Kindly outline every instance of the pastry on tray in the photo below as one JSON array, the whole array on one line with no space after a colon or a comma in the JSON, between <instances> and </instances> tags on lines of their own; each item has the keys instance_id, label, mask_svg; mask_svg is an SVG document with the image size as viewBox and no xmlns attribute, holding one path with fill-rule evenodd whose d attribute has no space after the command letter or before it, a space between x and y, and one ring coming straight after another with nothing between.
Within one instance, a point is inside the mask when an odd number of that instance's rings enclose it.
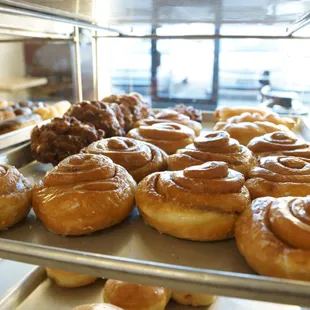
<instances>
[{"instance_id":1,"label":"pastry on tray","mask_svg":"<svg viewBox=\"0 0 310 310\"><path fill-rule=\"evenodd\" d=\"M110 279L105 282L103 294L104 302L109 303L114 305L125 309L144 310L164 310L169 301L171 297L171 290L161 287L157 287L138 284L131 283L122 281L112 280Z\"/></svg>"},{"instance_id":2,"label":"pastry on tray","mask_svg":"<svg viewBox=\"0 0 310 310\"><path fill-rule=\"evenodd\" d=\"M74 310L128 310L110 304L104 303L97 303L93 304L87 304L78 306L73 309Z\"/></svg>"},{"instance_id":3,"label":"pastry on tray","mask_svg":"<svg viewBox=\"0 0 310 310\"><path fill-rule=\"evenodd\" d=\"M187 106L183 104L175 105L175 106L168 109L172 109L182 114L190 117L190 119L201 123L202 121L202 113L200 110L196 109L192 106Z\"/></svg>"},{"instance_id":4,"label":"pastry on tray","mask_svg":"<svg viewBox=\"0 0 310 310\"><path fill-rule=\"evenodd\" d=\"M188 145L192 143L195 137L194 131L188 127L180 124L174 123L159 123L148 126L141 126L137 128L132 129L127 135L128 137L147 142L151 143L159 147L164 150L168 154L174 154L178 149L183 148Z\"/></svg>"},{"instance_id":5,"label":"pastry on tray","mask_svg":"<svg viewBox=\"0 0 310 310\"><path fill-rule=\"evenodd\" d=\"M34 187L33 192L33 210L35 211L37 218L41 220L47 229L57 234L66 235L85 235L117 224L124 220L131 212L134 207L134 199L136 183L129 173L122 167L114 163L110 158L100 155L86 154L71 155L59 163L52 171L48 172L44 178L42 183Z\"/></svg>"},{"instance_id":6,"label":"pastry on tray","mask_svg":"<svg viewBox=\"0 0 310 310\"><path fill-rule=\"evenodd\" d=\"M201 123L191 120L189 117L179 113L173 110L165 109L158 113L153 117L147 119L143 119L135 123L134 127L147 126L152 125L158 123L166 123L164 122L178 123L186 126L190 128L195 132L195 133L197 137L202 129Z\"/></svg>"},{"instance_id":7,"label":"pastry on tray","mask_svg":"<svg viewBox=\"0 0 310 310\"><path fill-rule=\"evenodd\" d=\"M71 105L70 102L66 101L61 101L59 102L58 102L49 106L43 107L38 108L34 110L35 115L36 114L39 114L42 118L44 120L51 119L56 117L60 117L64 115L69 109Z\"/></svg>"},{"instance_id":8,"label":"pastry on tray","mask_svg":"<svg viewBox=\"0 0 310 310\"><path fill-rule=\"evenodd\" d=\"M310 281L310 258L309 254L310 248L310 197L289 197L277 198L265 197L254 200L251 207L245 210L237 222L235 232L236 241L240 252L244 257L249 265L259 274L266 276L285 278L300 280Z\"/></svg>"},{"instance_id":9,"label":"pastry on tray","mask_svg":"<svg viewBox=\"0 0 310 310\"><path fill-rule=\"evenodd\" d=\"M249 142L248 147L256 156L261 157L265 157L271 155L281 155L301 157L310 159L310 148L309 143L302 140L286 132L278 131L261 136L253 139Z\"/></svg>"},{"instance_id":10,"label":"pastry on tray","mask_svg":"<svg viewBox=\"0 0 310 310\"><path fill-rule=\"evenodd\" d=\"M12 119L16 117L16 113L15 115L14 111L10 110L3 110L5 111L0 111L0 122L7 120Z\"/></svg>"},{"instance_id":11,"label":"pastry on tray","mask_svg":"<svg viewBox=\"0 0 310 310\"><path fill-rule=\"evenodd\" d=\"M46 268L47 276L55 281L58 286L68 288L73 288L85 286L90 284L96 281L96 277L80 274L66 271L48 268Z\"/></svg>"},{"instance_id":12,"label":"pastry on tray","mask_svg":"<svg viewBox=\"0 0 310 310\"><path fill-rule=\"evenodd\" d=\"M253 138L264 135L264 134L273 132L278 131L283 131L288 133L294 135L286 126L282 125L276 125L272 123L265 121L258 121L254 122L232 123L220 122L216 123L213 130L220 130L227 131L231 137L237 140L242 144L246 146Z\"/></svg>"},{"instance_id":13,"label":"pastry on tray","mask_svg":"<svg viewBox=\"0 0 310 310\"><path fill-rule=\"evenodd\" d=\"M268 156L260 159L258 166L253 168L249 173L249 178L246 182L246 186L251 194L252 199L260 197L270 196L273 197L296 196L305 196L310 195L310 160L288 156Z\"/></svg>"},{"instance_id":14,"label":"pastry on tray","mask_svg":"<svg viewBox=\"0 0 310 310\"><path fill-rule=\"evenodd\" d=\"M193 293L189 292L177 291L172 291L172 299L176 302L180 304L192 306L196 307L207 306L211 305L215 300L216 296L204 294Z\"/></svg>"},{"instance_id":15,"label":"pastry on tray","mask_svg":"<svg viewBox=\"0 0 310 310\"><path fill-rule=\"evenodd\" d=\"M196 138L195 137L194 143L189 145L185 148L178 150L176 154L170 155L168 158L168 164L169 170L182 170L188 167L196 165L200 165L206 162L213 161L222 161L227 163L230 168L239 171L247 177L249 170L257 165L257 160L249 149L242 145L241 146L237 140L231 138L227 132L223 131L215 131Z\"/></svg>"},{"instance_id":16,"label":"pastry on tray","mask_svg":"<svg viewBox=\"0 0 310 310\"><path fill-rule=\"evenodd\" d=\"M250 196L245 184L244 176L238 172L228 168L227 163L214 161L198 166L194 166L187 168L182 171L173 171L157 172L150 175L143 179L139 184L136 193L136 203L141 216L147 224L155 228L160 232L184 239L202 241L211 241L227 239L233 237L234 233L234 226L237 219L244 209L250 205Z\"/></svg>"},{"instance_id":17,"label":"pastry on tray","mask_svg":"<svg viewBox=\"0 0 310 310\"><path fill-rule=\"evenodd\" d=\"M32 186L28 180L14 167L9 165L0 165L0 230L4 230L17 223L26 217L31 207L31 196Z\"/></svg>"},{"instance_id":18,"label":"pastry on tray","mask_svg":"<svg viewBox=\"0 0 310 310\"><path fill-rule=\"evenodd\" d=\"M40 116L39 115L31 114L27 114L29 115L24 115L16 117L12 119L7 120L0 123L0 135L3 134L7 133L26 127L40 123L42 120Z\"/></svg>"},{"instance_id":19,"label":"pastry on tray","mask_svg":"<svg viewBox=\"0 0 310 310\"><path fill-rule=\"evenodd\" d=\"M98 154L107 156L113 160L113 162L122 166L132 175L136 182L141 181L146 176L154 172L166 170L167 166L167 154L161 149L152 144L126 137L114 137L112 138L103 139L95 142L83 149L83 153Z\"/></svg>"},{"instance_id":20,"label":"pastry on tray","mask_svg":"<svg viewBox=\"0 0 310 310\"><path fill-rule=\"evenodd\" d=\"M217 121L224 122L228 119L234 116L239 115L246 112L251 113L257 113L263 116L269 113L270 113L270 111L266 109L251 107L234 107L220 106L215 110L214 115L214 120Z\"/></svg>"}]
</instances>

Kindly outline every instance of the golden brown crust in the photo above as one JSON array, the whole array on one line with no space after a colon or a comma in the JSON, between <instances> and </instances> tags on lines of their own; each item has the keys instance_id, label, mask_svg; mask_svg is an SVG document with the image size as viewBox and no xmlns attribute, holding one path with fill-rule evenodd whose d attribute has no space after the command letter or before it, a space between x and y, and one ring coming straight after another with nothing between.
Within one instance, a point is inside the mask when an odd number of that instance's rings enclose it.
<instances>
[{"instance_id":1,"label":"golden brown crust","mask_svg":"<svg viewBox=\"0 0 310 310\"><path fill-rule=\"evenodd\" d=\"M136 182L138 182L151 173L159 171L166 170L167 166L167 154L161 149L152 144L125 137L114 137L112 138L104 139L94 142L83 150L83 152L93 154L98 154L107 156L113 160L113 162L122 166L132 175Z\"/></svg>"},{"instance_id":2,"label":"golden brown crust","mask_svg":"<svg viewBox=\"0 0 310 310\"><path fill-rule=\"evenodd\" d=\"M69 109L71 105L70 102L66 101L61 101L49 106L45 107L41 107L34 110L34 113L40 115L43 120L51 119L55 117L60 117L64 115Z\"/></svg>"},{"instance_id":3,"label":"golden brown crust","mask_svg":"<svg viewBox=\"0 0 310 310\"><path fill-rule=\"evenodd\" d=\"M232 107L221 106L216 109L214 113L214 120L217 121L224 122L228 119L234 116L239 115L246 112L251 113L257 113L263 116L264 115L265 115L270 111L263 109L259 108L247 107L236 107L232 108Z\"/></svg>"},{"instance_id":4,"label":"golden brown crust","mask_svg":"<svg viewBox=\"0 0 310 310\"><path fill-rule=\"evenodd\" d=\"M91 304L81 305L74 308L73 310L125 310L125 309L117 307L113 305L105 303L98 303L94 304Z\"/></svg>"},{"instance_id":5,"label":"golden brown crust","mask_svg":"<svg viewBox=\"0 0 310 310\"><path fill-rule=\"evenodd\" d=\"M31 207L31 197L32 187L28 180L14 167L9 165L0 165L0 230L6 229L17 223L26 217Z\"/></svg>"},{"instance_id":6,"label":"golden brown crust","mask_svg":"<svg viewBox=\"0 0 310 310\"><path fill-rule=\"evenodd\" d=\"M11 119L15 118L16 116L14 112L15 111L10 110L6 110L4 111L0 111L0 122Z\"/></svg>"},{"instance_id":7,"label":"golden brown crust","mask_svg":"<svg viewBox=\"0 0 310 310\"><path fill-rule=\"evenodd\" d=\"M235 222L240 213L250 204L250 197L248 191L244 185L244 178L242 174L236 171L229 169L226 163L222 162L209 162L199 166L195 166L187 168L183 171L171 171L154 173L148 176L139 183L136 193L136 201L140 214L146 223L155 228L161 232L180 238L192 240L206 241L227 239L233 236Z\"/></svg>"},{"instance_id":8,"label":"golden brown crust","mask_svg":"<svg viewBox=\"0 0 310 310\"><path fill-rule=\"evenodd\" d=\"M275 199L270 197L255 199L252 204L251 208L246 209L237 222L235 234L238 247L241 253L252 268L261 275L310 281L310 236L309 232L310 218L310 202L309 197L304 198L288 197Z\"/></svg>"},{"instance_id":9,"label":"golden brown crust","mask_svg":"<svg viewBox=\"0 0 310 310\"><path fill-rule=\"evenodd\" d=\"M202 123L202 114L201 110L196 109L192 106L187 106L183 104L178 104L180 105L175 105L175 106L170 108L180 113L190 117L190 119L196 121L200 123Z\"/></svg>"},{"instance_id":10,"label":"golden brown crust","mask_svg":"<svg viewBox=\"0 0 310 310\"><path fill-rule=\"evenodd\" d=\"M257 161L250 150L246 147L242 145L235 139L231 139L228 133L224 131L215 131L196 138L195 137L194 143L189 145L183 149L179 149L176 154L170 155L168 158L168 164L169 170L182 170L188 167L202 164L209 161L222 161L227 163L229 167L242 173L247 177L250 169L257 165Z\"/></svg>"},{"instance_id":11,"label":"golden brown crust","mask_svg":"<svg viewBox=\"0 0 310 310\"><path fill-rule=\"evenodd\" d=\"M310 162L309 160L296 157L282 156L270 156L259 159L259 165L251 170L249 174L249 178L246 182L246 185L253 199L255 198L267 196L275 197L296 196L306 196L310 194Z\"/></svg>"},{"instance_id":12,"label":"golden brown crust","mask_svg":"<svg viewBox=\"0 0 310 310\"><path fill-rule=\"evenodd\" d=\"M58 286L63 287L69 288L73 288L85 286L90 284L96 281L97 278L95 277L81 274L69 272L61 270L46 268L47 276L54 280Z\"/></svg>"},{"instance_id":13,"label":"golden brown crust","mask_svg":"<svg viewBox=\"0 0 310 310\"><path fill-rule=\"evenodd\" d=\"M171 290L161 287L156 287L137 284L114 280L109 279L105 284L104 289L104 301L127 310L164 310L171 297Z\"/></svg>"},{"instance_id":14,"label":"golden brown crust","mask_svg":"<svg viewBox=\"0 0 310 310\"><path fill-rule=\"evenodd\" d=\"M192 306L196 307L201 306L208 306L212 304L215 301L216 297L211 295L186 292L180 291L173 291L172 294L172 299L178 303L180 304Z\"/></svg>"},{"instance_id":15,"label":"golden brown crust","mask_svg":"<svg viewBox=\"0 0 310 310\"><path fill-rule=\"evenodd\" d=\"M126 170L122 167L114 164L110 158L101 155L85 154L79 154L68 157L64 160L43 178L43 184L35 187L33 191L33 208L37 216L44 224L47 228L55 233L65 235L81 235L86 234L112 226L124 220L131 212L134 206L134 195L136 183Z\"/></svg>"},{"instance_id":16,"label":"golden brown crust","mask_svg":"<svg viewBox=\"0 0 310 310\"><path fill-rule=\"evenodd\" d=\"M151 143L159 147L164 150L168 154L174 154L178 149L183 148L189 144L193 142L195 135L194 131L186 126L180 124L174 123L160 123L158 124L154 124L150 126L141 126L137 128L132 129L127 135L128 137L147 142Z\"/></svg>"}]
</instances>

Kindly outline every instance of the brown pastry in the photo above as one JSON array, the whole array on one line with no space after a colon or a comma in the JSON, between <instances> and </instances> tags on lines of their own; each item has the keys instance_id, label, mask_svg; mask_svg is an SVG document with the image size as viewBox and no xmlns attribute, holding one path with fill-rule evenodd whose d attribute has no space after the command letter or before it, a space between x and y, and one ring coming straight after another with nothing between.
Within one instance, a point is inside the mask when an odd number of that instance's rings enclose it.
<instances>
[{"instance_id":1,"label":"brown pastry","mask_svg":"<svg viewBox=\"0 0 310 310\"><path fill-rule=\"evenodd\" d=\"M266 109L250 107L234 107L220 106L215 110L214 115L214 120L217 121L224 122L228 119L234 116L239 115L246 112L253 113L257 113L261 115L265 115L270 112Z\"/></svg>"},{"instance_id":2,"label":"brown pastry","mask_svg":"<svg viewBox=\"0 0 310 310\"><path fill-rule=\"evenodd\" d=\"M61 270L46 268L47 276L54 280L58 286L63 287L69 288L73 288L85 286L90 284L96 281L97 278L92 276L85 275Z\"/></svg>"},{"instance_id":3,"label":"brown pastry","mask_svg":"<svg viewBox=\"0 0 310 310\"><path fill-rule=\"evenodd\" d=\"M212 295L202 294L193 293L180 291L173 291L172 294L172 299L178 303L183 305L187 305L196 307L203 306L208 306L212 304L215 301L216 297Z\"/></svg>"},{"instance_id":4,"label":"brown pastry","mask_svg":"<svg viewBox=\"0 0 310 310\"><path fill-rule=\"evenodd\" d=\"M22 220L22 219L26 217L31 207L31 196L32 186L28 181L15 167L8 165L0 165L0 230L6 229Z\"/></svg>"},{"instance_id":5,"label":"brown pastry","mask_svg":"<svg viewBox=\"0 0 310 310\"><path fill-rule=\"evenodd\" d=\"M271 133L252 139L248 145L248 148L255 154L259 157L265 157L271 155L281 155L301 157L310 159L310 148L309 143L296 138L295 136L292 136L288 133L279 131Z\"/></svg>"},{"instance_id":6,"label":"brown pastry","mask_svg":"<svg viewBox=\"0 0 310 310\"><path fill-rule=\"evenodd\" d=\"M105 284L104 289L104 302L106 302L125 309L126 310L164 310L169 301L171 297L171 290L160 287L149 286L137 284L114 280L109 279Z\"/></svg>"},{"instance_id":7,"label":"brown pastry","mask_svg":"<svg viewBox=\"0 0 310 310\"><path fill-rule=\"evenodd\" d=\"M113 305L105 303L98 303L94 304L91 304L81 305L74 308L73 310L125 310L125 309L117 307Z\"/></svg>"},{"instance_id":8,"label":"brown pastry","mask_svg":"<svg viewBox=\"0 0 310 310\"><path fill-rule=\"evenodd\" d=\"M215 131L196 138L195 137L194 143L189 145L183 149L179 149L176 154L170 155L168 158L168 164L169 170L182 170L188 167L196 165L200 165L206 162L213 161L222 161L227 163L230 168L239 171L247 177L250 170L257 164L257 160L249 149L242 145L241 146L237 140L231 138L227 132L223 131Z\"/></svg>"},{"instance_id":9,"label":"brown pastry","mask_svg":"<svg viewBox=\"0 0 310 310\"><path fill-rule=\"evenodd\" d=\"M196 109L192 106L187 106L183 104L179 104L169 109L172 109L182 114L190 117L190 119L201 123L202 121L202 113L200 110Z\"/></svg>"},{"instance_id":10,"label":"brown pastry","mask_svg":"<svg viewBox=\"0 0 310 310\"><path fill-rule=\"evenodd\" d=\"M35 114L39 114L42 118L44 120L51 119L56 117L60 117L64 115L69 109L71 106L70 102L66 101L61 101L52 105L35 109L34 112Z\"/></svg>"},{"instance_id":11,"label":"brown pastry","mask_svg":"<svg viewBox=\"0 0 310 310\"><path fill-rule=\"evenodd\" d=\"M160 123L158 124L154 124L150 126L141 126L137 128L132 129L127 135L128 137L147 142L151 143L159 147L164 150L168 154L174 154L178 149L183 148L189 144L193 142L195 135L194 131L188 127L180 124L174 123Z\"/></svg>"},{"instance_id":12,"label":"brown pastry","mask_svg":"<svg viewBox=\"0 0 310 310\"><path fill-rule=\"evenodd\" d=\"M16 115L13 111L9 110L6 111L5 109L4 111L0 111L0 122L7 120L12 119L16 117Z\"/></svg>"},{"instance_id":13,"label":"brown pastry","mask_svg":"<svg viewBox=\"0 0 310 310\"><path fill-rule=\"evenodd\" d=\"M0 100L0 109L2 109L6 108L10 106L9 102L5 100Z\"/></svg>"},{"instance_id":14,"label":"brown pastry","mask_svg":"<svg viewBox=\"0 0 310 310\"><path fill-rule=\"evenodd\" d=\"M308 281L310 280L310 226L310 197L294 197L276 198L267 197L254 200L251 207L246 209L237 221L235 233L237 244L241 254L244 256L248 264L259 274L266 276L285 278Z\"/></svg>"},{"instance_id":15,"label":"brown pastry","mask_svg":"<svg viewBox=\"0 0 310 310\"><path fill-rule=\"evenodd\" d=\"M117 103L109 103L109 105L112 109L114 112L119 123L121 127L125 129L125 118L121 108Z\"/></svg>"},{"instance_id":16,"label":"brown pastry","mask_svg":"<svg viewBox=\"0 0 310 310\"><path fill-rule=\"evenodd\" d=\"M43 184L36 186L33 191L33 209L38 217L49 230L57 234L66 235L82 235L97 231L112 226L121 222L130 214L134 207L134 198L136 183L126 170L122 167L113 163L111 159L105 156L89 154L76 154L68 157L64 160L43 178Z\"/></svg>"},{"instance_id":17,"label":"brown pastry","mask_svg":"<svg viewBox=\"0 0 310 310\"><path fill-rule=\"evenodd\" d=\"M105 131L107 137L116 136L120 136L124 135L124 131L118 121L114 112L108 104L104 102L94 101L90 102L85 100L84 102L73 104L69 110L66 115L75 117L82 122L94 125L96 129L100 129Z\"/></svg>"},{"instance_id":18,"label":"brown pastry","mask_svg":"<svg viewBox=\"0 0 310 310\"><path fill-rule=\"evenodd\" d=\"M3 134L10 132L26 127L40 123L42 120L40 116L38 115L30 114L32 115L25 115L16 117L13 119L7 120L0 123L0 135Z\"/></svg>"},{"instance_id":19,"label":"brown pastry","mask_svg":"<svg viewBox=\"0 0 310 310\"><path fill-rule=\"evenodd\" d=\"M248 191L244 185L244 178L242 174L236 171L229 169L227 164L223 162L209 162L199 166L195 166L187 168L183 171L170 171L154 173L148 176L139 183L136 193L136 203L140 213L145 222L159 231L179 238L200 241L210 241L226 239L233 237L235 223L239 215L250 203L250 196Z\"/></svg>"},{"instance_id":20,"label":"brown pastry","mask_svg":"<svg viewBox=\"0 0 310 310\"><path fill-rule=\"evenodd\" d=\"M278 131L282 131L287 132L293 136L294 135L286 126L282 125L276 125L272 123L264 121L264 122L259 121L255 122L231 123L219 122L214 126L214 130L220 130L227 131L231 137L237 140L242 144L246 146L253 138L264 135L264 134L273 132Z\"/></svg>"},{"instance_id":21,"label":"brown pastry","mask_svg":"<svg viewBox=\"0 0 310 310\"><path fill-rule=\"evenodd\" d=\"M249 178L246 182L246 185L253 199L259 197L269 196L273 197L296 196L305 196L310 195L310 160L295 157L283 156L267 156L269 157L264 157L259 160L259 165L251 170L249 174Z\"/></svg>"},{"instance_id":22,"label":"brown pastry","mask_svg":"<svg viewBox=\"0 0 310 310\"><path fill-rule=\"evenodd\" d=\"M32 110L29 108L25 107L23 108L19 108L14 110L15 115L18 116L24 115L28 115L32 114Z\"/></svg>"},{"instance_id":23,"label":"brown pastry","mask_svg":"<svg viewBox=\"0 0 310 310\"><path fill-rule=\"evenodd\" d=\"M166 123L164 122L178 123L186 126L190 128L195 132L196 136L199 136L200 132L202 128L201 124L195 121L191 121L189 117L172 110L165 109L160 112L156 114L154 118L143 119L135 123L134 127L147 126L149 126L158 123Z\"/></svg>"},{"instance_id":24,"label":"brown pastry","mask_svg":"<svg viewBox=\"0 0 310 310\"><path fill-rule=\"evenodd\" d=\"M56 118L49 123L33 129L31 136L31 152L33 157L37 160L44 163L52 163L54 166L62 160L70 155L79 153L82 148L87 146L93 142L104 137L104 132L101 130L97 130L91 125L84 124L73 117L66 116L62 118Z\"/></svg>"},{"instance_id":25,"label":"brown pastry","mask_svg":"<svg viewBox=\"0 0 310 310\"><path fill-rule=\"evenodd\" d=\"M155 172L167 169L167 154L161 149L152 144L125 137L116 137L112 138L104 139L94 142L83 150L83 152L93 154L98 154L107 156L113 160L113 162L122 166L132 175L136 182L141 181L146 176L154 172Z\"/></svg>"}]
</instances>

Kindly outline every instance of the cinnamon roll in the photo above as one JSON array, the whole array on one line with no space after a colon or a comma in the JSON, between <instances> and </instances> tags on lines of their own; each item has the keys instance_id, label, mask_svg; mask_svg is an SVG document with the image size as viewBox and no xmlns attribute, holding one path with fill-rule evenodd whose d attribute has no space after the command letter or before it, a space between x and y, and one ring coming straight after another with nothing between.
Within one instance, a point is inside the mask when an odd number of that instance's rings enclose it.
<instances>
[{"instance_id":1,"label":"cinnamon roll","mask_svg":"<svg viewBox=\"0 0 310 310\"><path fill-rule=\"evenodd\" d=\"M134 195L136 184L134 180L124 168L113 163L111 159L105 156L89 154L77 154L66 158L57 166L43 178L43 184L36 186L33 191L33 208L37 216L49 230L57 234L66 235L81 235L86 234L112 226L122 221L130 214L134 207Z\"/></svg>"},{"instance_id":2,"label":"cinnamon roll","mask_svg":"<svg viewBox=\"0 0 310 310\"><path fill-rule=\"evenodd\" d=\"M132 129L127 135L128 137L147 142L151 143L159 147L164 150L168 154L174 154L178 149L183 148L188 145L192 143L195 137L194 131L188 127L180 124L174 123L160 123L158 124L154 124L150 126L141 126L137 128Z\"/></svg>"},{"instance_id":3,"label":"cinnamon roll","mask_svg":"<svg viewBox=\"0 0 310 310\"><path fill-rule=\"evenodd\" d=\"M281 155L301 157L310 159L310 148L309 143L296 138L288 133L279 131L271 133L252 139L248 145L248 148L259 157L263 157L271 155Z\"/></svg>"},{"instance_id":4,"label":"cinnamon roll","mask_svg":"<svg viewBox=\"0 0 310 310\"><path fill-rule=\"evenodd\" d=\"M0 165L0 230L6 229L19 222L26 217L31 207L31 195L32 187L28 180L14 167L9 165Z\"/></svg>"},{"instance_id":5,"label":"cinnamon roll","mask_svg":"<svg viewBox=\"0 0 310 310\"><path fill-rule=\"evenodd\" d=\"M246 185L253 199L259 197L269 196L273 197L296 196L305 196L310 195L310 160L295 157L285 156L267 156L269 157L264 157L259 160L259 165L251 170L249 174L249 178L246 182Z\"/></svg>"},{"instance_id":6,"label":"cinnamon roll","mask_svg":"<svg viewBox=\"0 0 310 310\"><path fill-rule=\"evenodd\" d=\"M226 239L233 237L235 222L239 215L250 203L250 196L248 191L244 185L244 178L242 174L229 168L227 164L223 162L208 162L199 166L194 166L187 168L183 171L170 171L154 173L148 176L139 183L136 193L136 203L140 213L145 222L159 231L179 238L200 241L209 241Z\"/></svg>"},{"instance_id":7,"label":"cinnamon roll","mask_svg":"<svg viewBox=\"0 0 310 310\"><path fill-rule=\"evenodd\" d=\"M179 291L173 291L172 294L172 299L178 303L180 304L192 306L196 307L203 306L208 306L212 304L215 300L216 296L204 294L200 294L187 292Z\"/></svg>"},{"instance_id":8,"label":"cinnamon roll","mask_svg":"<svg viewBox=\"0 0 310 310\"><path fill-rule=\"evenodd\" d=\"M251 207L246 209L237 222L235 233L236 241L241 254L244 256L248 264L260 275L310 281L310 196L307 197L291 197L275 198L267 197L254 200Z\"/></svg>"},{"instance_id":9,"label":"cinnamon roll","mask_svg":"<svg viewBox=\"0 0 310 310\"><path fill-rule=\"evenodd\" d=\"M93 143L84 149L83 152L93 154L99 154L107 156L113 160L113 162L122 166L132 175L136 182L141 181L146 176L154 172L165 170L167 167L167 154L161 149L152 144L125 137L114 137L112 138L104 139Z\"/></svg>"},{"instance_id":10,"label":"cinnamon roll","mask_svg":"<svg viewBox=\"0 0 310 310\"><path fill-rule=\"evenodd\" d=\"M258 121L254 122L233 123L219 122L214 126L214 130L220 130L227 131L231 137L237 140L242 144L246 146L253 138L264 135L264 134L273 132L278 131L282 131L287 132L293 136L294 135L286 126L282 125L276 125L272 123L265 121Z\"/></svg>"},{"instance_id":11,"label":"cinnamon roll","mask_svg":"<svg viewBox=\"0 0 310 310\"><path fill-rule=\"evenodd\" d=\"M234 116L239 115L246 112L251 113L257 113L263 116L270 112L266 109L257 108L251 107L234 107L220 106L215 110L214 115L214 120L217 121L224 122L228 119Z\"/></svg>"},{"instance_id":12,"label":"cinnamon roll","mask_svg":"<svg viewBox=\"0 0 310 310\"><path fill-rule=\"evenodd\" d=\"M168 166L170 170L182 170L188 167L202 164L209 161L222 161L227 163L229 167L242 173L247 177L249 170L258 164L256 159L248 148L240 144L237 140L230 138L230 135L224 131L215 131L196 138L195 137L194 143L189 145L183 149L179 149L176 154L170 155L168 158Z\"/></svg>"}]
</instances>

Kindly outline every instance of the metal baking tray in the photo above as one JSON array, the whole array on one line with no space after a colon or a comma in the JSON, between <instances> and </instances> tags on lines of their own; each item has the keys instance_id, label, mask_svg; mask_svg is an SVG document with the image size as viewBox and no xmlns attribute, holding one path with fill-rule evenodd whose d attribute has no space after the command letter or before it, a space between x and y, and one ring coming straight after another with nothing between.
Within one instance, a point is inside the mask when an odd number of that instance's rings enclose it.
<instances>
[{"instance_id":1,"label":"metal baking tray","mask_svg":"<svg viewBox=\"0 0 310 310\"><path fill-rule=\"evenodd\" d=\"M31 310L35 309L54 310L56 303L59 310L71 310L75 307L82 304L97 303L103 302L103 289L105 280L99 279L93 284L80 288L69 289L58 287L52 280L47 277L44 269L40 267L36 267L27 275L14 287L5 294L0 300L0 310ZM228 309L232 310L236 309L241 310L259 310L263 308L267 310L298 310L301 308L294 306L285 306L277 304L273 304L262 302L256 302L233 298L218 297L214 303L209 307L199 307L200 310L224 310ZM196 308L188 306L180 305L172 301L170 301L165 310L188 310Z\"/></svg>"},{"instance_id":2,"label":"metal baking tray","mask_svg":"<svg viewBox=\"0 0 310 310\"><path fill-rule=\"evenodd\" d=\"M159 233L145 224L136 210L125 221L114 227L84 237L66 237L55 235L43 227L41 222L37 221L34 214L30 213L27 219L6 231L0 232L0 257L33 264L83 273L97 276L153 285L158 285L175 289L196 292L207 292L215 295L226 296L298 305L310 306L310 283L306 282L278 279L259 276L249 267L239 253L234 240L215 242L199 242L187 241L175 238ZM32 162L29 150L30 145L26 144L0 155L0 161L13 164L24 174L34 181L40 180L51 166ZM301 119L299 130L301 135L310 141L310 130L307 124L307 119ZM211 113L204 113L205 129L210 130L213 126Z\"/></svg>"}]
</instances>

